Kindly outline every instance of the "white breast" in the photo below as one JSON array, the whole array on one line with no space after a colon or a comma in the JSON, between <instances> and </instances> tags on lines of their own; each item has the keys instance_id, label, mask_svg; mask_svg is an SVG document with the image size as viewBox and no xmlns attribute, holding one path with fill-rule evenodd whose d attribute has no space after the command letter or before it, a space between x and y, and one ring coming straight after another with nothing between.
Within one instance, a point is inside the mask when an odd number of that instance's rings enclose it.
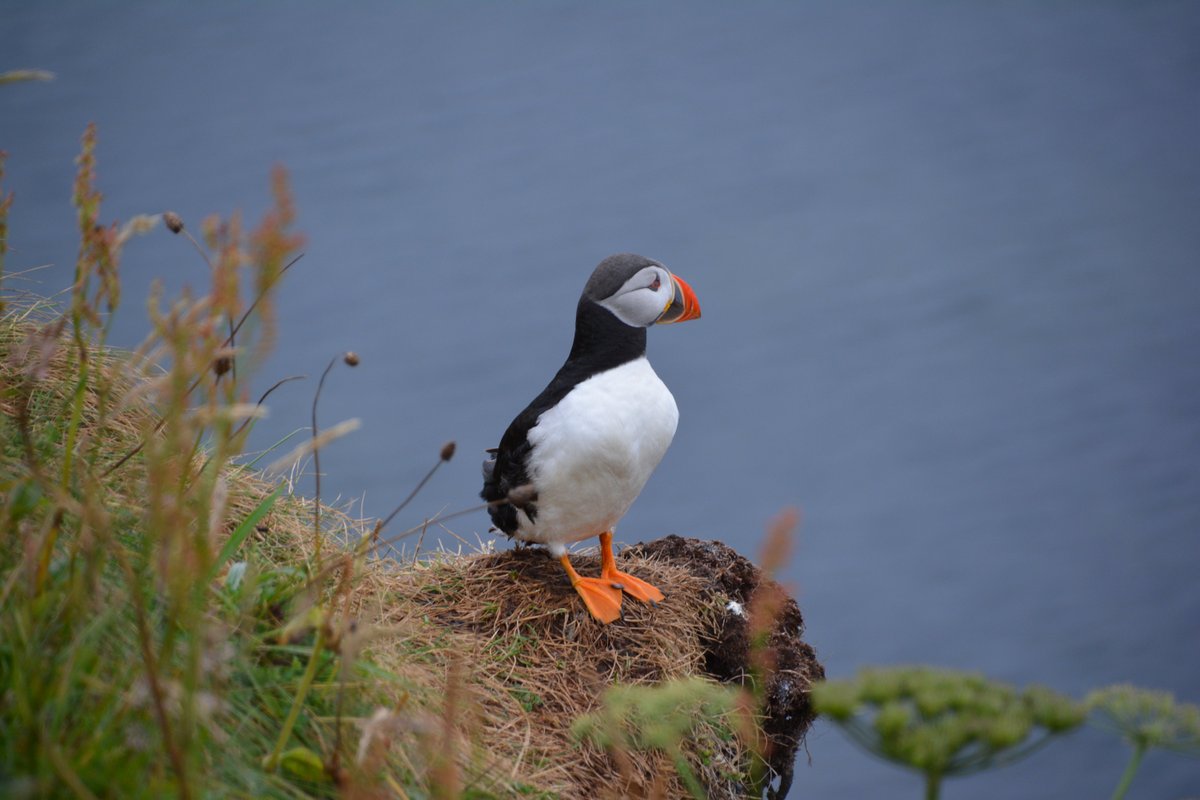
<instances>
[{"instance_id":1,"label":"white breast","mask_svg":"<svg viewBox=\"0 0 1200 800\"><path fill-rule=\"evenodd\" d=\"M577 385L556 406L544 412L527 436L533 447L529 462L529 475L538 492L536 519L534 523L522 512L517 538L547 544L555 555L563 553L566 545L612 529L633 503L670 445L678 423L678 411L673 397L644 357L599 374Z\"/></svg>"}]
</instances>

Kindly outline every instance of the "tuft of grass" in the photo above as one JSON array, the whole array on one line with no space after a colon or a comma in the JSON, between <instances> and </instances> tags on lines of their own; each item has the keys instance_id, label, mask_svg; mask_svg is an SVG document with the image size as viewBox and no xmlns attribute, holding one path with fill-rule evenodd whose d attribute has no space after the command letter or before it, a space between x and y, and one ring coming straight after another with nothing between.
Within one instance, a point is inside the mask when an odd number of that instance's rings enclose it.
<instances>
[{"instance_id":1,"label":"tuft of grass","mask_svg":"<svg viewBox=\"0 0 1200 800\"><path fill-rule=\"evenodd\" d=\"M244 230L238 216L205 220L201 245L175 213L162 215L171 233L184 233L203 258L209 290L167 300L156 287L149 307L151 334L135 352L121 355L104 347L109 324L120 305L119 261L128 242L154 229L159 215L105 224L97 182L97 130L87 127L74 188L80 245L72 287L61 311L45 303L7 308L0 322L0 618L0 790L5 796L325 796L382 779L416 791L425 779L390 756L373 775L343 761L343 731L392 698L387 669L357 663L356 623L344 613L364 558L344 549L329 559L300 542L318 506L237 465L257 407L247 402L245 383L254 361L271 343L271 295L302 241L290 228L295 216L283 171L273 173L275 206L253 230ZM363 534L362 527L334 509L326 509L320 537L343 542ZM0 204L0 223L5 221L11 195Z\"/></svg>"}]
</instances>

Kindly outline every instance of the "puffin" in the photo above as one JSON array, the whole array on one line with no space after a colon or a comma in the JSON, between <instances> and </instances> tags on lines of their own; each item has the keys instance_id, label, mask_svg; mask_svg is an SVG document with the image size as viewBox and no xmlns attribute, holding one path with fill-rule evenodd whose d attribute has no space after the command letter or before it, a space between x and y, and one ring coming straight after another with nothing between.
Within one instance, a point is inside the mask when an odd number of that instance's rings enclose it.
<instances>
[{"instance_id":1,"label":"puffin","mask_svg":"<svg viewBox=\"0 0 1200 800\"><path fill-rule=\"evenodd\" d=\"M544 545L559 560L590 615L605 625L619 618L623 594L643 602L656 604L665 598L658 588L617 568L612 544L614 528L636 499L671 444L678 422L678 409L672 394L653 370L646 356L647 329L651 326L689 321L700 317L700 307L692 287L656 260L625 252L603 259L590 275L577 304L574 339L566 361L545 388L513 420L483 466L483 497L495 528L520 541ZM566 545L599 536L602 562L600 577L580 577L570 562Z\"/></svg>"}]
</instances>

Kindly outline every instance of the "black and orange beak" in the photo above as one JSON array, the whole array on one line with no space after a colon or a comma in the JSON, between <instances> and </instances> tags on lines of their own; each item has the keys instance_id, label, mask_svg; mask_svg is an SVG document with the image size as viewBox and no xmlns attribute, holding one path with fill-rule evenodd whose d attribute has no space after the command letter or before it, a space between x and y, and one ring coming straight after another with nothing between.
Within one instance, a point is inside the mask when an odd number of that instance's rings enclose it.
<instances>
[{"instance_id":1,"label":"black and orange beak","mask_svg":"<svg viewBox=\"0 0 1200 800\"><path fill-rule=\"evenodd\" d=\"M672 274L671 278L675 289L673 299L658 319L655 324L667 324L681 322L699 318L701 314L701 310L695 294L689 285L682 279Z\"/></svg>"}]
</instances>

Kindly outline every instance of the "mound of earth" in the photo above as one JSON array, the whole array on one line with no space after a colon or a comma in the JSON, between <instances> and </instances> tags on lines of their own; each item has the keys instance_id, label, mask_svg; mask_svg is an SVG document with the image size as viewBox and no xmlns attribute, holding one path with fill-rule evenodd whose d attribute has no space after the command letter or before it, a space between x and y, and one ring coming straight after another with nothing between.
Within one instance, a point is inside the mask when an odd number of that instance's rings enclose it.
<instances>
[{"instance_id":1,"label":"mound of earth","mask_svg":"<svg viewBox=\"0 0 1200 800\"><path fill-rule=\"evenodd\" d=\"M814 717L807 689L825 674L811 647L802 640L803 620L798 605L745 558L721 543L671 536L627 548L617 556L620 567L659 586L667 597L657 608L626 599L622 618L607 626L589 618L558 562L541 549L523 548L497 553L434 559L375 576L380 629L393 632L376 639L370 648L382 662L411 663L415 652L432 668L431 681L454 674L473 714L461 724L465 746L485 751L492 767L465 765L466 774L491 769L522 771L532 785L562 797L690 797L666 755L651 750L613 753L578 741L570 734L572 721L599 708L604 690L612 685L651 684L703 675L719 683L750 686L754 675L765 675L759 749L773 774L771 796L782 797L790 786L796 753ZM711 798L748 797L751 754L742 738L701 726L684 745L686 758ZM599 556L583 554L571 558L581 575L599 574ZM771 598L769 619L757 624L763 597Z\"/></svg>"}]
</instances>

